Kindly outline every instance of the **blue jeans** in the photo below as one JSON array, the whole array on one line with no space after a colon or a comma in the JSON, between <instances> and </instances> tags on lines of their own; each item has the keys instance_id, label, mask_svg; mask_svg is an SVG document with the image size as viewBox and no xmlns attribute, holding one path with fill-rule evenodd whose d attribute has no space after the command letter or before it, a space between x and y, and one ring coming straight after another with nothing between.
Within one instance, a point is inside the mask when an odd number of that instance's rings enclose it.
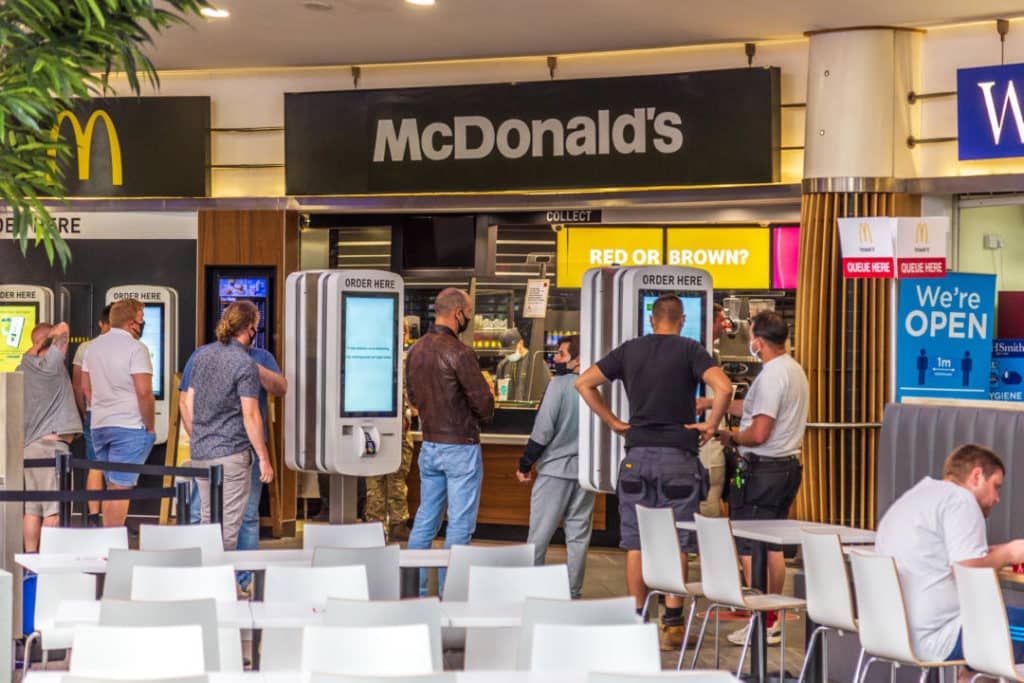
<instances>
[{"instance_id":1,"label":"blue jeans","mask_svg":"<svg viewBox=\"0 0 1024 683\"><path fill-rule=\"evenodd\" d=\"M1007 617L1014 656L1014 661L1018 663L1024 662L1024 608L1006 606ZM953 652L947 657L947 661L952 661L964 659L962 637L962 630L960 631Z\"/></svg>"},{"instance_id":2,"label":"blue jeans","mask_svg":"<svg viewBox=\"0 0 1024 683\"><path fill-rule=\"evenodd\" d=\"M250 494L239 533L237 544L237 550L256 550L259 546L259 504L263 486L260 478L259 459L254 457L253 464ZM201 503L197 485L193 479L190 510L190 524L199 524L201 519ZM251 572L244 571L237 574L239 585L244 589L249 585L252 577Z\"/></svg>"},{"instance_id":3,"label":"blue jeans","mask_svg":"<svg viewBox=\"0 0 1024 683\"><path fill-rule=\"evenodd\" d=\"M421 483L420 502L408 543L410 549L429 549L440 528L447 507L448 522L444 547L468 543L475 529L480 499L480 492L483 473L482 452L479 444L458 445L423 442L418 459ZM420 571L420 594L426 596L427 582L427 570ZM440 586L444 585L444 570L439 571Z\"/></svg>"}]
</instances>

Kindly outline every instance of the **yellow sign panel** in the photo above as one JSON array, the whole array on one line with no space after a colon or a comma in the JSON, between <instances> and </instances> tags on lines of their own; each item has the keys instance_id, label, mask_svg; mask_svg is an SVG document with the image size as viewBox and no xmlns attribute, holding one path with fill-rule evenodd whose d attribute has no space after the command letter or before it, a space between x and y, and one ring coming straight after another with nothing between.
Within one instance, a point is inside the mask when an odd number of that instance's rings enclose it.
<instances>
[{"instance_id":1,"label":"yellow sign panel","mask_svg":"<svg viewBox=\"0 0 1024 683\"><path fill-rule=\"evenodd\" d=\"M715 228L684 228L667 230L665 264L698 268L709 271L715 289L767 289L770 285L770 228L729 228L719 227Z\"/></svg>"},{"instance_id":2,"label":"yellow sign panel","mask_svg":"<svg viewBox=\"0 0 1024 683\"><path fill-rule=\"evenodd\" d=\"M17 367L24 353L32 347L31 333L36 325L37 309L35 305L29 304L6 304L0 304L0 372L13 372Z\"/></svg>"},{"instance_id":3,"label":"yellow sign panel","mask_svg":"<svg viewBox=\"0 0 1024 683\"><path fill-rule=\"evenodd\" d=\"M582 281L583 273L592 268L615 265L624 266L646 266L663 265L663 230L659 228L623 228L619 227L581 228L568 227L557 233L558 258L557 263L557 286L561 288L580 288Z\"/></svg>"}]
</instances>

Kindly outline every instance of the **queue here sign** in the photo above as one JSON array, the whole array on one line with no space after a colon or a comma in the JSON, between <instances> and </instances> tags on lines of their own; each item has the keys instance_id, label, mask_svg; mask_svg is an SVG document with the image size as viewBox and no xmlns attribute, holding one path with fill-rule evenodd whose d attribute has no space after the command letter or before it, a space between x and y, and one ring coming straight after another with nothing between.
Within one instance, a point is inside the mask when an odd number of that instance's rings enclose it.
<instances>
[{"instance_id":1,"label":"queue here sign","mask_svg":"<svg viewBox=\"0 0 1024 683\"><path fill-rule=\"evenodd\" d=\"M566 228L557 233L557 287L562 288L580 288L584 274L589 269L610 266L652 266L663 265L663 230L659 228L639 228L601 227L597 228Z\"/></svg>"}]
</instances>

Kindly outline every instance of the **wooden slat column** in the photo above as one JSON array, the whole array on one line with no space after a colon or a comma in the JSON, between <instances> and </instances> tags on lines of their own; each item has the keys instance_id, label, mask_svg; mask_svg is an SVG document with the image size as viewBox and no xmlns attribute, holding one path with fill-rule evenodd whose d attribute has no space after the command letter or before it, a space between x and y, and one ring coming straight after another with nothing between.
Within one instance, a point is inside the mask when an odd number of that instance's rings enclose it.
<instances>
[{"instance_id":1,"label":"wooden slat column","mask_svg":"<svg viewBox=\"0 0 1024 683\"><path fill-rule=\"evenodd\" d=\"M876 462L879 429L862 425L880 422L889 391L891 281L872 279L843 279L837 218L907 215L920 215L920 197L886 192L825 192L807 194L802 198L799 271L794 355L806 371L810 386L809 423L823 425L807 429L803 449L803 482L794 507L794 514L799 519L872 528L875 520Z\"/></svg>"}]
</instances>

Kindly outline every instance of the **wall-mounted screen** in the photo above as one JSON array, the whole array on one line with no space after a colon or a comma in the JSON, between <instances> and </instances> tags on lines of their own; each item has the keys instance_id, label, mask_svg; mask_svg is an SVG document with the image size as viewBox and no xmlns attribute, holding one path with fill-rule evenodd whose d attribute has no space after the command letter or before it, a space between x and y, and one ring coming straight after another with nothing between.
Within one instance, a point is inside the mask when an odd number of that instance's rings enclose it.
<instances>
[{"instance_id":1,"label":"wall-mounted screen","mask_svg":"<svg viewBox=\"0 0 1024 683\"><path fill-rule=\"evenodd\" d=\"M24 353L32 347L31 333L37 323L38 311L38 304L32 303L0 303L0 372L13 372L17 367Z\"/></svg>"},{"instance_id":2,"label":"wall-mounted screen","mask_svg":"<svg viewBox=\"0 0 1024 683\"><path fill-rule=\"evenodd\" d=\"M145 323L141 340L148 348L153 371L152 382L154 397L158 401L164 399L164 379L163 364L165 352L165 339L164 335L165 319L165 304L154 304L146 303L144 307L144 317Z\"/></svg>"},{"instance_id":3,"label":"wall-mounted screen","mask_svg":"<svg viewBox=\"0 0 1024 683\"><path fill-rule=\"evenodd\" d=\"M402 239L403 269L465 268L473 268L475 261L475 218L471 216L438 216L434 217L411 217L404 223Z\"/></svg>"},{"instance_id":4,"label":"wall-mounted screen","mask_svg":"<svg viewBox=\"0 0 1024 683\"><path fill-rule=\"evenodd\" d=\"M215 283L218 299L217 311L220 315L230 304L240 300L248 300L255 304L259 310L260 317L256 336L253 341L253 346L262 349L267 349L268 293L270 289L270 277L234 277L218 276Z\"/></svg>"},{"instance_id":5,"label":"wall-mounted screen","mask_svg":"<svg viewBox=\"0 0 1024 683\"><path fill-rule=\"evenodd\" d=\"M771 288L776 289L795 289L797 285L799 254L799 226L786 226L772 229L772 277Z\"/></svg>"},{"instance_id":6,"label":"wall-mounted screen","mask_svg":"<svg viewBox=\"0 0 1024 683\"><path fill-rule=\"evenodd\" d=\"M705 304L705 293L696 291L676 291L682 305L685 318L683 327L679 336L688 337L706 346L705 332L707 322ZM655 302L659 297L671 292L663 290L640 290L639 294L641 302L638 325L641 336L654 333L650 320Z\"/></svg>"},{"instance_id":7,"label":"wall-mounted screen","mask_svg":"<svg viewBox=\"0 0 1024 683\"><path fill-rule=\"evenodd\" d=\"M343 293L341 314L343 347L341 363L341 417L395 417L398 409L397 390L398 356L398 299L397 294Z\"/></svg>"}]
</instances>

